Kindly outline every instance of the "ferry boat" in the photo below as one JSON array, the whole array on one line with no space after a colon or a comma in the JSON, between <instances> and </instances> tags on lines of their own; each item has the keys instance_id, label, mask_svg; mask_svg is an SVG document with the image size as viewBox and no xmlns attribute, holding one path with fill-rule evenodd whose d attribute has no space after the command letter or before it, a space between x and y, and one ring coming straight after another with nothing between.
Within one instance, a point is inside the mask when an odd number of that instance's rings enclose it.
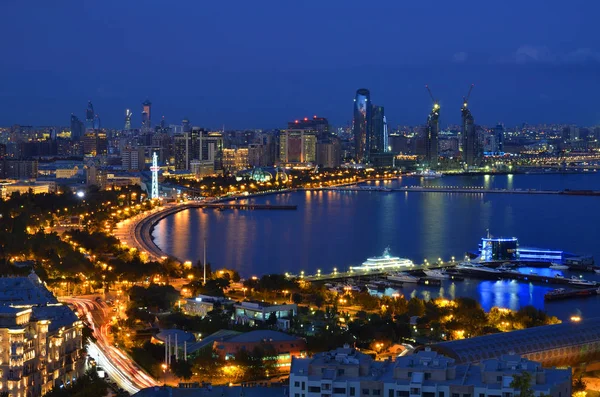
<instances>
[{"instance_id":1,"label":"ferry boat","mask_svg":"<svg viewBox=\"0 0 600 397\"><path fill-rule=\"evenodd\" d=\"M408 283L418 283L420 279L418 277L410 275L410 274L402 272L398 272L388 275L387 278L388 280L397 282Z\"/></svg>"},{"instance_id":2,"label":"ferry boat","mask_svg":"<svg viewBox=\"0 0 600 397\"><path fill-rule=\"evenodd\" d=\"M382 256L378 256L369 258L360 266L353 268L355 270L377 270L394 269L404 267L412 267L415 265L411 260L403 258L391 256L389 246L384 251Z\"/></svg>"},{"instance_id":3,"label":"ferry boat","mask_svg":"<svg viewBox=\"0 0 600 397\"><path fill-rule=\"evenodd\" d=\"M576 276L571 276L570 281L569 279L569 284L585 286L595 286L598 284L594 281L586 280L578 277Z\"/></svg>"},{"instance_id":4,"label":"ferry boat","mask_svg":"<svg viewBox=\"0 0 600 397\"><path fill-rule=\"evenodd\" d=\"M441 178L443 174L442 173L427 169L420 172L418 175L419 176L425 179L434 179Z\"/></svg>"},{"instance_id":5,"label":"ferry boat","mask_svg":"<svg viewBox=\"0 0 600 397\"><path fill-rule=\"evenodd\" d=\"M433 269L429 270L423 270L423 271L427 277L434 279L448 279L451 277L444 270L438 269Z\"/></svg>"},{"instance_id":6,"label":"ferry boat","mask_svg":"<svg viewBox=\"0 0 600 397\"><path fill-rule=\"evenodd\" d=\"M461 270L478 272L493 273L501 273L501 271L496 269L490 268L477 263L471 262L460 262L456 267L456 269Z\"/></svg>"},{"instance_id":7,"label":"ferry boat","mask_svg":"<svg viewBox=\"0 0 600 397\"><path fill-rule=\"evenodd\" d=\"M550 263L552 264L548 267L551 269L558 270L568 270L570 266L556 263Z\"/></svg>"}]
</instances>

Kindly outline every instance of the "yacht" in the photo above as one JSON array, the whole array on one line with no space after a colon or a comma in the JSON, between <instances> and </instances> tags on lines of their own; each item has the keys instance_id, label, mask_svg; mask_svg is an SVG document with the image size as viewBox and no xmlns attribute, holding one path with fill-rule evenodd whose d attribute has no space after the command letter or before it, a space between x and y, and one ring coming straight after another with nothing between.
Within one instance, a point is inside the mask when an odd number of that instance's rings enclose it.
<instances>
[{"instance_id":1,"label":"yacht","mask_svg":"<svg viewBox=\"0 0 600 397\"><path fill-rule=\"evenodd\" d=\"M576 276L572 276L569 281L569 284L584 286L595 286L598 284L594 281L586 280L578 277Z\"/></svg>"},{"instance_id":2,"label":"yacht","mask_svg":"<svg viewBox=\"0 0 600 397\"><path fill-rule=\"evenodd\" d=\"M519 274L521 273L517 270L507 267L504 265L503 265L499 267L498 266L497 270L504 273L510 273Z\"/></svg>"},{"instance_id":3,"label":"yacht","mask_svg":"<svg viewBox=\"0 0 600 397\"><path fill-rule=\"evenodd\" d=\"M449 279L450 275L447 274L445 270L441 269L433 269L429 270L423 270L423 271L429 278L436 279Z\"/></svg>"},{"instance_id":4,"label":"yacht","mask_svg":"<svg viewBox=\"0 0 600 397\"><path fill-rule=\"evenodd\" d=\"M411 260L403 258L391 256L389 247L387 247L381 256L378 256L369 258L360 266L353 268L355 270L377 270L392 269L404 267L412 267L415 265Z\"/></svg>"},{"instance_id":5,"label":"yacht","mask_svg":"<svg viewBox=\"0 0 600 397\"><path fill-rule=\"evenodd\" d=\"M403 272L396 272L398 273L393 273L387 276L387 279L391 281L406 283L417 283L419 282L419 278Z\"/></svg>"},{"instance_id":6,"label":"yacht","mask_svg":"<svg viewBox=\"0 0 600 397\"><path fill-rule=\"evenodd\" d=\"M477 263L471 262L462 262L462 263L457 264L456 269L461 270L477 272L494 273L502 273L499 270L487 267Z\"/></svg>"},{"instance_id":7,"label":"yacht","mask_svg":"<svg viewBox=\"0 0 600 397\"><path fill-rule=\"evenodd\" d=\"M600 268L595 268L594 271L596 274L600 274Z\"/></svg>"},{"instance_id":8,"label":"yacht","mask_svg":"<svg viewBox=\"0 0 600 397\"><path fill-rule=\"evenodd\" d=\"M568 270L569 268L569 266L561 264L555 263L550 263L552 264L548 267L551 269L558 270Z\"/></svg>"}]
</instances>

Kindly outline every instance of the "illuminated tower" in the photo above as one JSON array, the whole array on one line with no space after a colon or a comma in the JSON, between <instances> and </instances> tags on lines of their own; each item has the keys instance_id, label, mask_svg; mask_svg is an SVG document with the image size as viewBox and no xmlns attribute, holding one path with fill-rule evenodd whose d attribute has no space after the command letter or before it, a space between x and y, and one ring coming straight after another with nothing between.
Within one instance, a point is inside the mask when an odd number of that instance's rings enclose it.
<instances>
[{"instance_id":1,"label":"illuminated tower","mask_svg":"<svg viewBox=\"0 0 600 397\"><path fill-rule=\"evenodd\" d=\"M158 170L159 172L160 168L158 165L158 157L156 152L153 152L152 159L152 165L150 169L152 174L151 193L151 199L157 199L159 198L158 189Z\"/></svg>"},{"instance_id":2,"label":"illuminated tower","mask_svg":"<svg viewBox=\"0 0 600 397\"><path fill-rule=\"evenodd\" d=\"M95 115L93 106L91 101L88 101L88 105L86 111L86 130L92 130L94 127L94 119Z\"/></svg>"},{"instance_id":3,"label":"illuminated tower","mask_svg":"<svg viewBox=\"0 0 600 397\"><path fill-rule=\"evenodd\" d=\"M126 109L125 116L125 122L124 129L126 130L130 130L131 128L131 121L132 113L130 109Z\"/></svg>"},{"instance_id":4,"label":"illuminated tower","mask_svg":"<svg viewBox=\"0 0 600 397\"><path fill-rule=\"evenodd\" d=\"M387 147L386 143L387 139L385 135L386 128L386 124L384 110L383 106L372 105L371 121L370 142L370 153L375 154L385 153Z\"/></svg>"},{"instance_id":5,"label":"illuminated tower","mask_svg":"<svg viewBox=\"0 0 600 397\"><path fill-rule=\"evenodd\" d=\"M438 161L438 146L439 124L439 114L440 106L437 100L433 96L428 86L427 87L433 103L432 109L428 117L425 134L425 162L429 168L433 168L437 167Z\"/></svg>"},{"instance_id":6,"label":"illuminated tower","mask_svg":"<svg viewBox=\"0 0 600 397\"><path fill-rule=\"evenodd\" d=\"M368 163L369 159L370 145L371 119L371 113L372 107L370 101L370 92L366 89L358 89L354 101L353 130L355 149L355 157L357 162L362 163Z\"/></svg>"},{"instance_id":7,"label":"illuminated tower","mask_svg":"<svg viewBox=\"0 0 600 397\"><path fill-rule=\"evenodd\" d=\"M474 122L474 118L468 106L468 103L473 85L472 85L467 96L463 98L463 105L461 109L462 125L462 140L461 144L464 163L467 168L476 165L478 154L478 146L477 131Z\"/></svg>"},{"instance_id":8,"label":"illuminated tower","mask_svg":"<svg viewBox=\"0 0 600 397\"><path fill-rule=\"evenodd\" d=\"M93 129L96 130L100 130L101 128L101 122L100 118L98 114L96 114L93 121Z\"/></svg>"},{"instance_id":9,"label":"illuminated tower","mask_svg":"<svg viewBox=\"0 0 600 397\"><path fill-rule=\"evenodd\" d=\"M142 130L149 130L151 127L151 103L148 99L142 103Z\"/></svg>"}]
</instances>

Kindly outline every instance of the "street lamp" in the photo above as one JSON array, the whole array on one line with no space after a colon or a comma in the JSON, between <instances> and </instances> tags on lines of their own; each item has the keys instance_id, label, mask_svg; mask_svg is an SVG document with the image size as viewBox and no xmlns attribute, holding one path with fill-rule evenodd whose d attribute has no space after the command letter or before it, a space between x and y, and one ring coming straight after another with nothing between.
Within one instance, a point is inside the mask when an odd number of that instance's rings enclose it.
<instances>
[{"instance_id":1,"label":"street lamp","mask_svg":"<svg viewBox=\"0 0 600 397\"><path fill-rule=\"evenodd\" d=\"M163 382L166 386L166 376L167 364L165 363L164 362L161 366L161 367L163 371L164 377L164 382Z\"/></svg>"}]
</instances>

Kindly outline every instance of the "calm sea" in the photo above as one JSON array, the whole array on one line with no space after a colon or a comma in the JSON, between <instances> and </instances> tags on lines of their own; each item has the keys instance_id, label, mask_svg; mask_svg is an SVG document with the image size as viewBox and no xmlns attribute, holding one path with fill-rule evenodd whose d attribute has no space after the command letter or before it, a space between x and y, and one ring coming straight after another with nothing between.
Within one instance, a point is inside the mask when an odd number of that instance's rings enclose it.
<instances>
[{"instance_id":1,"label":"calm sea","mask_svg":"<svg viewBox=\"0 0 600 397\"><path fill-rule=\"evenodd\" d=\"M298 273L303 270L308 274L320 269L323 273L358 265L368 257L380 255L387 246L393 254L419 262L462 257L468 251L474 251L488 228L493 236L517 236L521 246L558 249L581 254L592 255L600 261L599 227L600 223L600 197L537 195L384 192L321 192L296 192L248 199L254 203L296 204L298 211L252 211L193 209L180 212L159 222L154 229L153 237L161 249L183 260L195 261L202 258L203 240L207 241L207 258L214 268L226 267L236 269L244 276L289 272ZM441 287L406 286L401 292L406 296L417 296L426 298L468 296L478 299L486 309L496 305L515 309L523 305L532 304L564 319L578 311L591 316L600 307L600 297L544 304L543 294L550 289L546 286L505 281L490 282L474 280L454 283L446 282ZM600 175L596 173L562 175L558 174L483 176L448 176L433 180L405 176L402 180L374 183L388 187L420 185L476 186L496 188L560 190L565 189L600 189ZM600 280L596 274L585 273L584 278Z\"/></svg>"}]
</instances>

